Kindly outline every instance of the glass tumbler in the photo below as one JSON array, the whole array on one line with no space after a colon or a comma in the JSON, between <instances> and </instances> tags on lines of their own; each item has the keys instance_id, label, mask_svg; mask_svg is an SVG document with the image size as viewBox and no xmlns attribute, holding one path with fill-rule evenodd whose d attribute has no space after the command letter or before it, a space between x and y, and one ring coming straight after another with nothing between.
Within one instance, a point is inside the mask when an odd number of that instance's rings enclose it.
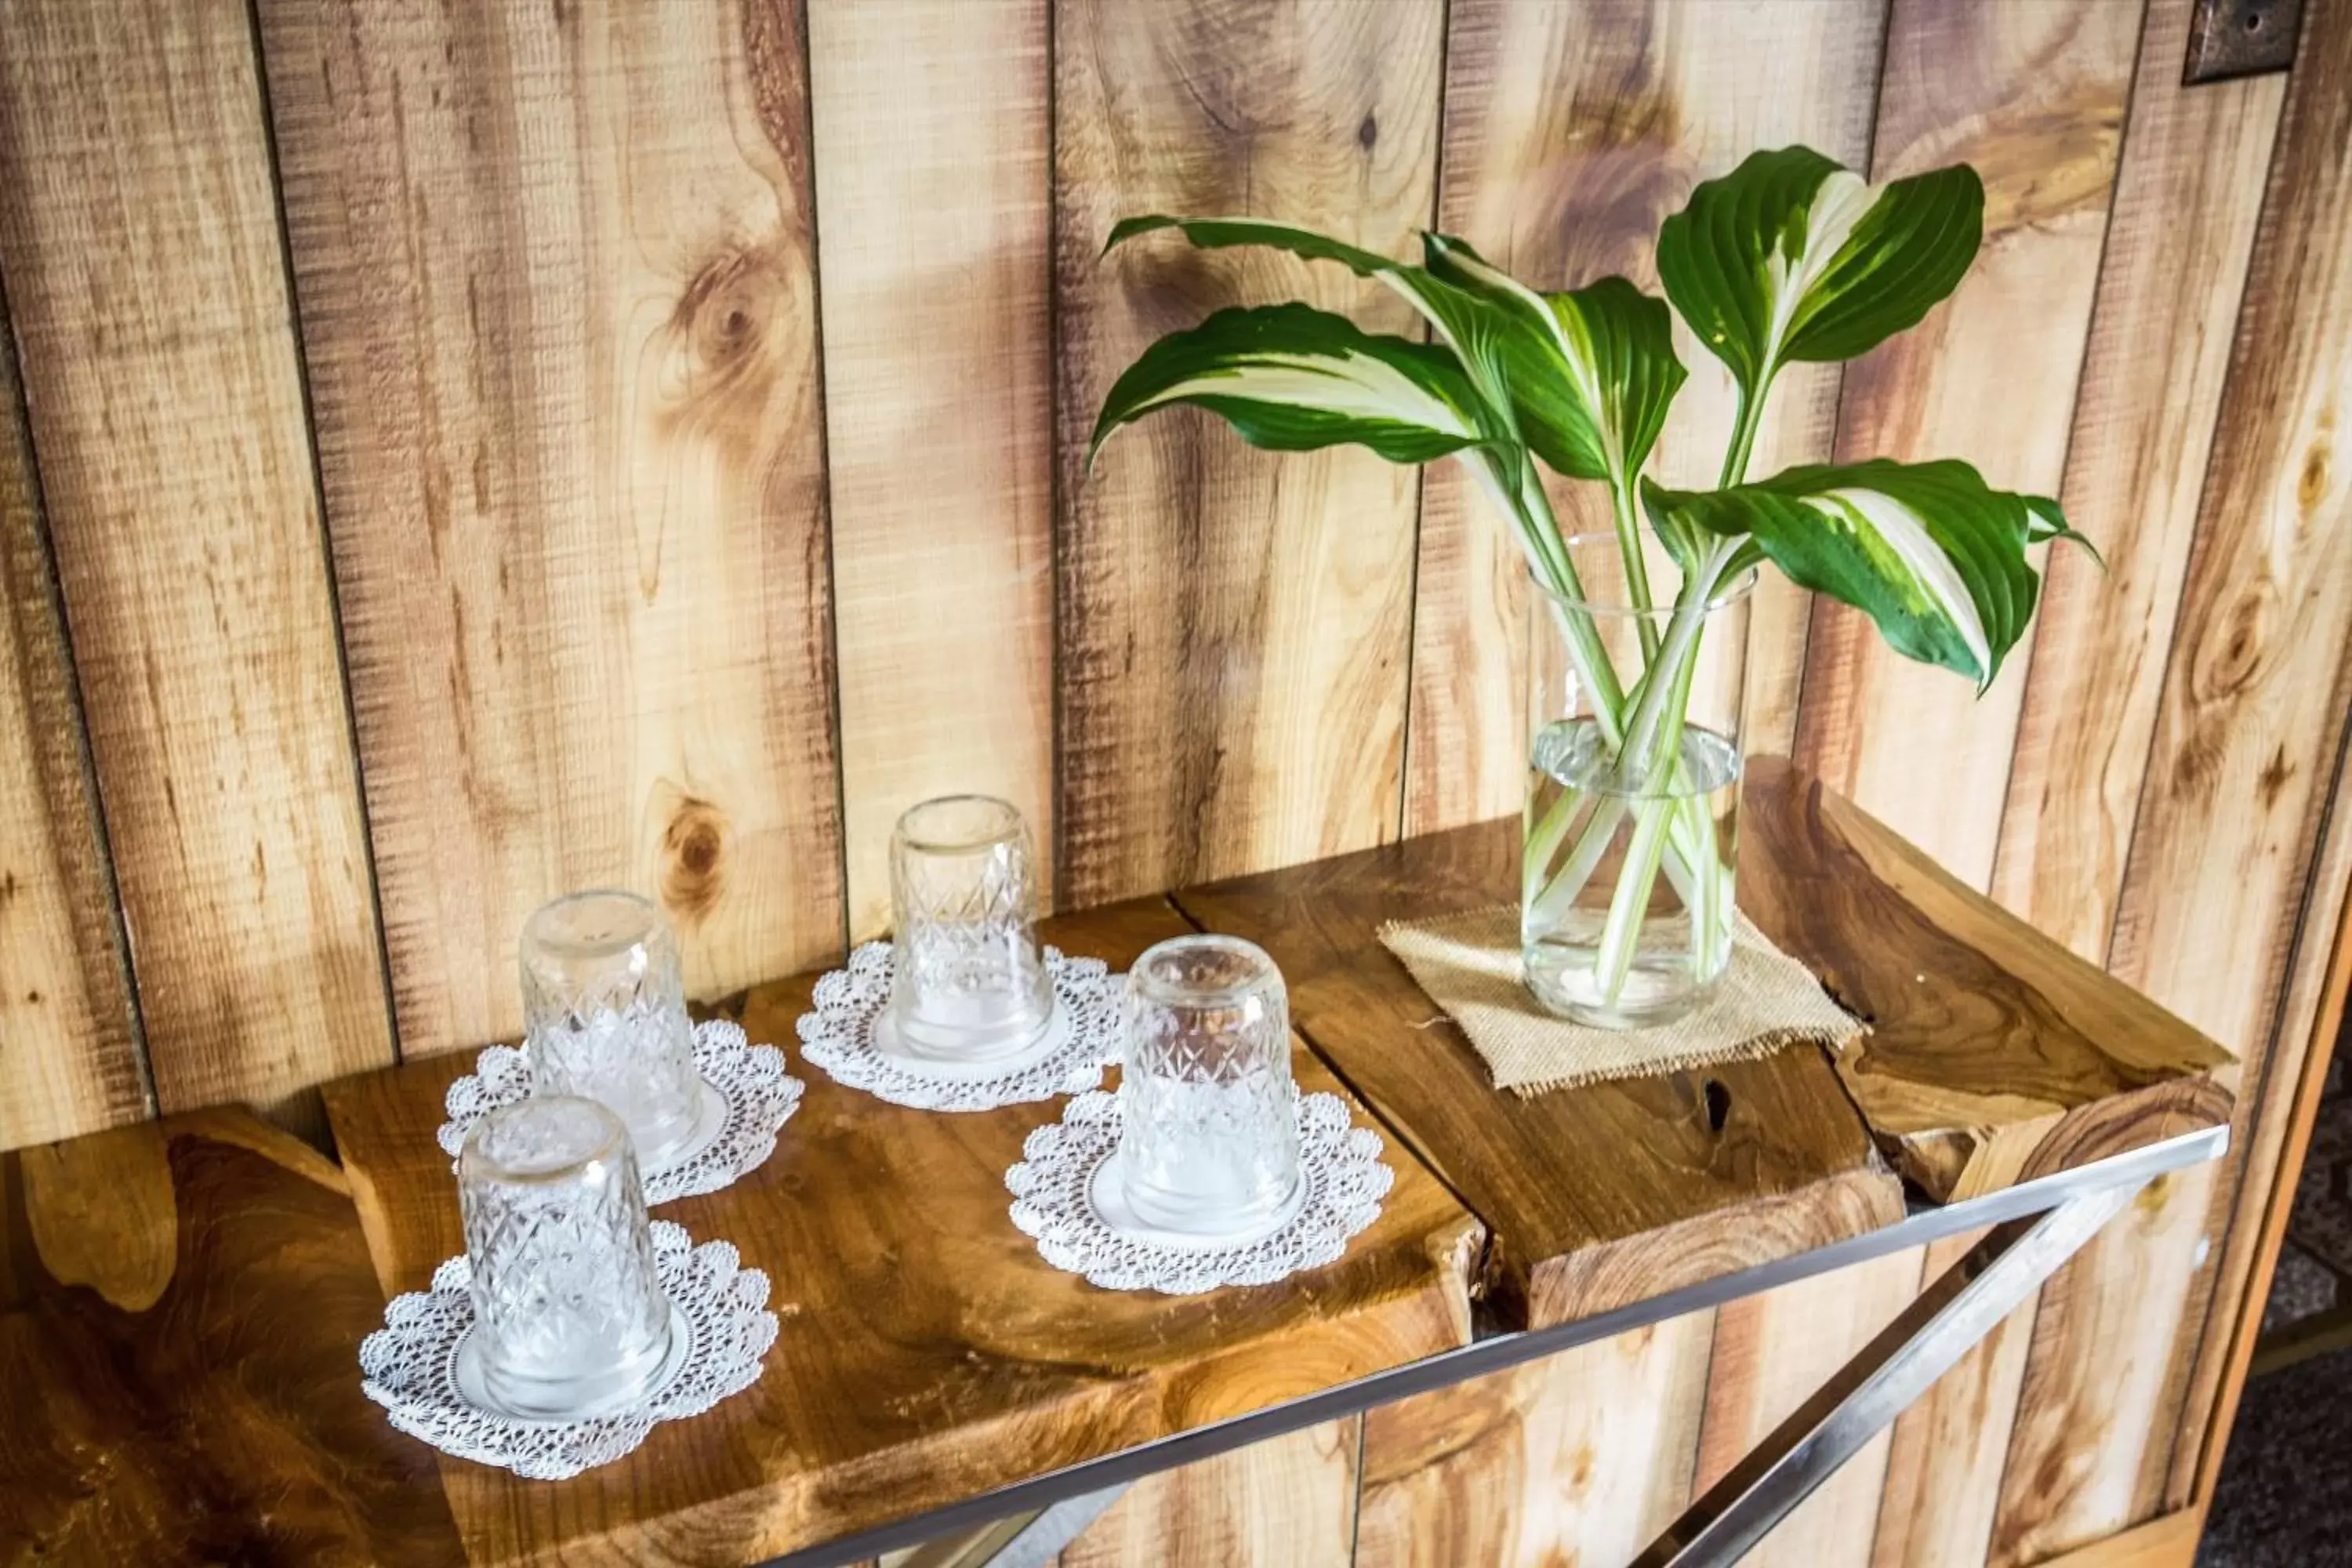
<instances>
[{"instance_id":1,"label":"glass tumbler","mask_svg":"<svg viewBox=\"0 0 2352 1568\"><path fill-rule=\"evenodd\" d=\"M703 1090L693 1060L693 1033L684 999L679 956L668 922L657 907L635 894L609 889L574 893L541 907L525 924L520 943L520 974L526 1014L526 1045L536 1092L583 1096L610 1107L627 1127L642 1166L659 1170L688 1142L694 1131Z\"/></svg>"},{"instance_id":2,"label":"glass tumbler","mask_svg":"<svg viewBox=\"0 0 2352 1568\"><path fill-rule=\"evenodd\" d=\"M1272 959L1255 944L1229 935L1192 935L1163 942L1148 950L1130 969L1126 989L1127 1052L1119 1090L1122 1120L1119 1156L1128 1204L1146 1224L1188 1233L1223 1233L1246 1230L1273 1219L1290 1203L1301 1181L1286 987Z\"/></svg>"},{"instance_id":3,"label":"glass tumbler","mask_svg":"<svg viewBox=\"0 0 2352 1568\"><path fill-rule=\"evenodd\" d=\"M1015 806L994 797L967 795L931 799L908 809L897 823L891 848L894 923L891 1022L899 1043L912 1055L945 1060L982 1060L1013 1053L1037 1041L1050 1022L1055 994L1035 931L1034 866L1026 826Z\"/></svg>"},{"instance_id":4,"label":"glass tumbler","mask_svg":"<svg viewBox=\"0 0 2352 1568\"><path fill-rule=\"evenodd\" d=\"M459 1189L476 1322L468 1349L484 1393L512 1414L542 1418L575 1417L622 1405L646 1387L671 1349L672 1312L658 1284L639 1177L628 1134L617 1115L595 1101L572 1096L535 1096L486 1115L468 1137L459 1160Z\"/></svg>"}]
</instances>

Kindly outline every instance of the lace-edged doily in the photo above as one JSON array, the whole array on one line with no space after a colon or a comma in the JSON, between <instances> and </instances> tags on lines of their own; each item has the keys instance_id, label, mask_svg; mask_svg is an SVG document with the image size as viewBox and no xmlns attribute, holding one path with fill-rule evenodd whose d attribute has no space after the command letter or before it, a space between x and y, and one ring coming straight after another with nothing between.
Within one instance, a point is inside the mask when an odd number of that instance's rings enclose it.
<instances>
[{"instance_id":1,"label":"lace-edged doily","mask_svg":"<svg viewBox=\"0 0 2352 1568\"><path fill-rule=\"evenodd\" d=\"M751 1046L740 1025L717 1019L695 1026L694 1059L698 1074L720 1104L709 1136L698 1139L673 1163L640 1173L648 1206L723 1189L764 1163L772 1153L780 1129L798 1107L804 1085L785 1073L782 1053L772 1046ZM437 1142L455 1160L475 1123L489 1111L528 1097L532 1078L527 1054L513 1047L493 1046L479 1054L474 1074L459 1079L449 1089L444 1105L449 1119L437 1131Z\"/></svg>"},{"instance_id":2,"label":"lace-edged doily","mask_svg":"<svg viewBox=\"0 0 2352 1568\"><path fill-rule=\"evenodd\" d=\"M878 1048L875 1026L887 1005L891 987L891 943L883 941L862 944L851 953L846 968L822 976L814 992L814 1009L797 1023L804 1058L843 1084L898 1105L927 1110L978 1111L1086 1091L1098 1086L1105 1067L1117 1061L1122 1049L1123 1027L1119 990L1102 960L1067 957L1049 946L1043 952L1056 994L1055 1041L1043 1054L1013 1061L999 1073L928 1071L924 1064Z\"/></svg>"},{"instance_id":3,"label":"lace-edged doily","mask_svg":"<svg viewBox=\"0 0 2352 1568\"><path fill-rule=\"evenodd\" d=\"M1035 1238L1045 1260L1102 1289L1192 1295L1229 1285L1265 1285L1339 1258L1349 1239L1371 1225L1394 1178L1381 1158L1384 1143L1377 1132L1351 1126L1348 1109L1335 1095L1304 1094L1297 1100L1304 1189L1294 1209L1265 1233L1230 1245L1116 1225L1103 1215L1093 1196L1096 1174L1117 1150L1122 1119L1117 1095L1097 1090L1072 1100L1059 1122L1034 1130L1004 1180L1015 1197L1010 1214L1017 1227Z\"/></svg>"},{"instance_id":4,"label":"lace-edged doily","mask_svg":"<svg viewBox=\"0 0 2352 1568\"><path fill-rule=\"evenodd\" d=\"M688 1334L690 1342L671 1373L635 1404L618 1412L572 1423L520 1419L468 1403L457 1382L459 1345L473 1328L469 1261L462 1255L441 1265L428 1292L403 1294L386 1308L386 1327L369 1335L359 1349L364 1393L385 1409L394 1426L445 1452L539 1479L564 1479L635 1450L657 1422L699 1415L755 1382L778 1331L777 1319L765 1308L771 1286L763 1272L741 1268L735 1247L722 1240L694 1247L682 1226L656 1220L650 1226L658 1277L674 1310L674 1331Z\"/></svg>"}]
</instances>

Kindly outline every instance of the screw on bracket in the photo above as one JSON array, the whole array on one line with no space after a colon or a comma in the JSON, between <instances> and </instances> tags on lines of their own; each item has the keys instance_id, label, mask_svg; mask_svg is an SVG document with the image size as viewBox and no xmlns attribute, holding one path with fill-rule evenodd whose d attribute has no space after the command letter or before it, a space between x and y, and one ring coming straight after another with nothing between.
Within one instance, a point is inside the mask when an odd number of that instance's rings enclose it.
<instances>
[{"instance_id":1,"label":"screw on bracket","mask_svg":"<svg viewBox=\"0 0 2352 1568\"><path fill-rule=\"evenodd\" d=\"M2198 0L2192 15L2183 84L2195 85L2288 69L2294 62L2304 0Z\"/></svg>"}]
</instances>

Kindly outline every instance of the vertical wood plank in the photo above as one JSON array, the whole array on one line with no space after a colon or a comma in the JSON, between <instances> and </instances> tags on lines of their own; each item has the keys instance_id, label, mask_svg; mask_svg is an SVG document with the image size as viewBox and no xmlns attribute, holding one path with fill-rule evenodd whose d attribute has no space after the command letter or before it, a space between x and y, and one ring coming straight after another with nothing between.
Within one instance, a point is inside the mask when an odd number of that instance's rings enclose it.
<instances>
[{"instance_id":1,"label":"vertical wood plank","mask_svg":"<svg viewBox=\"0 0 2352 1568\"><path fill-rule=\"evenodd\" d=\"M1718 1479L1910 1304L1920 1288L1923 1252L1914 1248L1785 1286L1720 1307L1695 1488L1702 1491ZM1752 1568L1864 1568L1871 1562L1891 1436L1883 1431L1775 1527L1743 1561Z\"/></svg>"},{"instance_id":2,"label":"vertical wood plank","mask_svg":"<svg viewBox=\"0 0 2352 1568\"><path fill-rule=\"evenodd\" d=\"M302 1121L301 1086L391 1059L381 960L329 583L320 535L256 61L243 8L148 0L30 0L12 6L0 78L0 247L64 604L74 639L96 770L135 965L157 1099L165 1111L241 1097Z\"/></svg>"},{"instance_id":3,"label":"vertical wood plank","mask_svg":"<svg viewBox=\"0 0 2352 1568\"><path fill-rule=\"evenodd\" d=\"M1716 1313L1693 1313L1451 1388L1368 1411L1356 1568L1484 1568L1488 1565L1630 1563L1676 1519L1689 1501Z\"/></svg>"},{"instance_id":4,"label":"vertical wood plank","mask_svg":"<svg viewBox=\"0 0 2352 1568\"><path fill-rule=\"evenodd\" d=\"M2035 1312L2030 1297L1899 1416L1893 1426L1871 1560L1874 1568L1959 1568L1983 1563L1989 1546ZM1973 1248L1985 1234L1977 1230L1926 1247L1921 1282L1934 1280Z\"/></svg>"},{"instance_id":5,"label":"vertical wood plank","mask_svg":"<svg viewBox=\"0 0 2352 1568\"><path fill-rule=\"evenodd\" d=\"M140 1119L149 1109L109 873L87 775L84 724L58 608L53 563L40 517L37 479L24 424L15 357L0 317L0 1151L59 1139Z\"/></svg>"},{"instance_id":6,"label":"vertical wood plank","mask_svg":"<svg viewBox=\"0 0 2352 1568\"><path fill-rule=\"evenodd\" d=\"M2216 412L2282 89L2274 79L2255 79L2195 90L2179 85L2191 0L2154 0L2147 8L2062 493L2069 516L2100 542L2107 572L2068 550L2053 553L1992 877L1995 895L2086 957L2104 961ZM1990 1548L2038 1308L2029 1301L1898 1420L1881 1521L1877 1568L1927 1568L1982 1561ZM2051 1286L2055 1324L2095 1311L2095 1272L2085 1266ZM2109 1250L2128 1269L2126 1244Z\"/></svg>"},{"instance_id":7,"label":"vertical wood plank","mask_svg":"<svg viewBox=\"0 0 2352 1568\"><path fill-rule=\"evenodd\" d=\"M1726 173L1753 149L1802 142L1853 165L1866 161L1882 20L1881 0L1454 0L1450 26L1440 226L1539 288L1575 287L1616 272L1655 292L1654 233L1699 180ZM1405 831L1425 833L1517 810L1524 792L1525 565L1508 527L1452 463L1427 469L1416 594ZM1748 718L1753 749L1786 752L1792 737L1810 596L1773 574L1759 586L1751 634ZM1732 380L1676 321L1677 353L1691 372L1662 440L1653 470L1666 482L1713 484L1731 427ZM1798 366L1782 379L1757 448L1759 471L1829 456L1837 402L1836 367ZM1607 498L1595 487L1552 479L1549 486L1564 529L1607 531Z\"/></svg>"},{"instance_id":8,"label":"vertical wood plank","mask_svg":"<svg viewBox=\"0 0 2352 1568\"><path fill-rule=\"evenodd\" d=\"M1397 832L1418 476L1358 449L1278 456L1250 450L1210 416L1177 410L1119 435L1088 479L1082 465L1093 418L1112 380L1150 340L1223 303L1302 298L1381 331L1412 331L1408 306L1340 269L1259 252L1192 253L1169 237L1097 259L1112 223L1133 213L1242 214L1302 223L1398 256L1433 213L1444 8L1441 0L1296 0L1241 10L1213 0L1059 0L1055 15L1055 259L1059 314L1057 607L1061 890L1066 902L1093 902L1369 846Z\"/></svg>"},{"instance_id":9,"label":"vertical wood plank","mask_svg":"<svg viewBox=\"0 0 2352 1568\"><path fill-rule=\"evenodd\" d=\"M2166 1369L2181 1352L2194 1353L2193 1283L2216 1177L2207 1166L2160 1178L2043 1288L2037 1309L1987 1560L1997 1568L2021 1568L2155 1517L2161 1510L2143 1474L2168 1459L2179 1412L2177 1397L2168 1398Z\"/></svg>"},{"instance_id":10,"label":"vertical wood plank","mask_svg":"<svg viewBox=\"0 0 2352 1568\"><path fill-rule=\"evenodd\" d=\"M2283 1173L2300 1173L2342 1031L2352 972L2352 766L2340 755L2323 847L2301 929L2282 1017L2262 1078L2221 1262L2218 1268L2165 1494L2168 1508L2210 1502L2261 1326L2280 1247L2294 1205L2297 1182L2279 1180Z\"/></svg>"},{"instance_id":11,"label":"vertical wood plank","mask_svg":"<svg viewBox=\"0 0 2352 1568\"><path fill-rule=\"evenodd\" d=\"M1140 1480L1056 1560L1059 1568L1344 1568L1352 1563L1360 1417L1351 1417L1271 1439Z\"/></svg>"},{"instance_id":12,"label":"vertical wood plank","mask_svg":"<svg viewBox=\"0 0 2352 1568\"><path fill-rule=\"evenodd\" d=\"M2095 963L2105 958L2165 670L2284 84L2277 75L2187 89L2179 80L2194 0L2153 0L2148 7L2061 499L2070 519L2098 543L2105 571L2076 550L2053 551L2040 607L1991 887L1999 900Z\"/></svg>"},{"instance_id":13,"label":"vertical wood plank","mask_svg":"<svg viewBox=\"0 0 2352 1568\"><path fill-rule=\"evenodd\" d=\"M1949 6L1936 0L1893 0L1870 174L1881 182L1965 160L1986 180L1985 246L1960 289L1925 321L1846 369L1838 444L1841 459L1967 458L2000 488L2048 494L2060 485L2142 12L2134 0L2019 0L1996 5ZM2021 644L1982 700L1966 679L1897 657L1860 613L1824 602L1816 607L1797 743L1801 761L1980 889L1990 879L2030 649Z\"/></svg>"},{"instance_id":14,"label":"vertical wood plank","mask_svg":"<svg viewBox=\"0 0 2352 1568\"><path fill-rule=\"evenodd\" d=\"M800 8L789 0L673 7L616 0L525 8L269 0L262 16L308 358L400 1027L412 1052L465 1047L516 1029L515 937L534 905L571 888L618 884L657 898L678 927L690 991L707 995L826 958L841 945L840 851L804 65Z\"/></svg>"},{"instance_id":15,"label":"vertical wood plank","mask_svg":"<svg viewBox=\"0 0 2352 1568\"><path fill-rule=\"evenodd\" d=\"M2322 804L2332 786L2352 690L2352 474L2337 449L2343 409L2352 405L2352 259L2341 239L2352 224L2352 15L2324 7L2309 17L2290 81L2251 264L2119 904L2108 966L2247 1059L2234 1143L2247 1149L2318 847ZM2240 1155L2220 1171L2180 1180L2172 1204L2193 1210L2158 1247L2077 1261L2077 1274L2113 1271L2098 1289L2119 1316L2087 1331L2082 1313L2036 1332L2025 1388L2039 1418L2012 1446L1994 1562L2021 1564L2159 1512L2166 1502L2175 1434L2189 1392L2222 1215L2207 1210L2207 1194L2237 1195ZM2148 1337L2118 1366L2116 1333L2137 1315L2136 1296L2171 1296L2190 1327ZM2096 1470L2084 1475L2066 1460L2103 1433ZM2116 1410L2146 1410L2145 1420L2119 1426ZM2105 1375L2075 1370L2095 1353Z\"/></svg>"},{"instance_id":16,"label":"vertical wood plank","mask_svg":"<svg viewBox=\"0 0 2352 1568\"><path fill-rule=\"evenodd\" d=\"M898 814L929 795L975 791L1000 795L1022 808L1043 851L1052 847L1050 155L1047 0L901 0L885 16L856 0L811 0L809 24L831 500L848 902L853 940L881 934L890 917L887 842Z\"/></svg>"},{"instance_id":17,"label":"vertical wood plank","mask_svg":"<svg viewBox=\"0 0 2352 1568\"><path fill-rule=\"evenodd\" d=\"M1725 173L1754 148L1802 141L1852 164L1865 161L1883 16L1877 1L1721 5L1675 0L1454 0L1450 23L1440 226L1541 288L1572 286L1619 272L1654 290L1654 234L1698 180ZM1368 1416L1362 1560L1380 1563L1519 1563L1630 1559L1688 1502L1715 1316L1705 1314ZM1523 790L1524 564L1507 531L1451 464L1427 470L1416 596L1405 830L1420 833L1516 810ZM1751 640L1750 718L1758 746L1785 750L1792 729L1806 620L1805 595L1776 578L1761 591ZM1670 482L1712 482L1731 423L1730 377L1677 323L1678 353L1692 373L1662 442L1655 470ZM1838 394L1834 367L1807 367L1785 379L1759 446L1768 468L1828 456ZM1551 484L1564 528L1607 531L1606 500L1586 486Z\"/></svg>"}]
</instances>

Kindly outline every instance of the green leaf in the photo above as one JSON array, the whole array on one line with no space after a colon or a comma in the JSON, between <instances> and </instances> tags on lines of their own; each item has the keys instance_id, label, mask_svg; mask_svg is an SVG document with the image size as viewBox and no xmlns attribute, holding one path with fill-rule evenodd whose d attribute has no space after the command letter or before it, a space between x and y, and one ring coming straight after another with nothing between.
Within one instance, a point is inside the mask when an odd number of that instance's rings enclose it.
<instances>
[{"instance_id":1,"label":"green leaf","mask_svg":"<svg viewBox=\"0 0 2352 1568\"><path fill-rule=\"evenodd\" d=\"M1644 501L1655 518L1664 514L1724 537L1747 536L1794 582L1868 613L1892 647L1911 658L1957 670L1987 688L2032 616L2040 583L2024 552L2035 517L2028 497L1991 489L1969 464L1949 460L1910 465L1878 459L1856 464L1809 466L1721 491L1677 492L1645 484Z\"/></svg>"},{"instance_id":2,"label":"green leaf","mask_svg":"<svg viewBox=\"0 0 2352 1568\"><path fill-rule=\"evenodd\" d=\"M1500 417L1507 417L1509 400L1505 385L1504 340L1509 335L1506 321L1475 295L1433 277L1426 270L1296 226L1252 218L1181 218L1165 215L1147 215L1120 220L1112 229L1103 253L1138 237L1172 228L1197 247L1210 249L1255 246L1281 249L1308 260L1334 261L1388 287L1410 302L1456 352L1473 381Z\"/></svg>"},{"instance_id":3,"label":"green leaf","mask_svg":"<svg viewBox=\"0 0 2352 1568\"><path fill-rule=\"evenodd\" d=\"M1974 170L1959 164L1875 187L1817 152L1800 146L1752 154L1727 176L1698 184L1685 209L1665 220L1658 238L1657 262L1666 294L1702 342L1731 369L1745 397L1756 398L1781 365L1793 361L1839 361L1857 356L1916 323L1958 284L1981 239L1983 189Z\"/></svg>"},{"instance_id":4,"label":"green leaf","mask_svg":"<svg viewBox=\"0 0 2352 1568\"><path fill-rule=\"evenodd\" d=\"M2058 502L2051 498L2028 494L2021 497L2029 511L2028 543L2032 544L2062 540L2074 544L2086 552L2104 573L2107 568L2103 557L2095 545L2068 523Z\"/></svg>"},{"instance_id":5,"label":"green leaf","mask_svg":"<svg viewBox=\"0 0 2352 1568\"><path fill-rule=\"evenodd\" d=\"M1119 378L1106 398L1088 449L1088 468L1112 431L1157 408L1185 403L1216 412L1251 444L1275 450L1308 450L1342 443L1361 444L1391 461L1421 463L1486 440L1477 395L1453 355L1441 347L1363 331L1344 317L1296 304L1216 311L1194 328L1158 339Z\"/></svg>"},{"instance_id":6,"label":"green leaf","mask_svg":"<svg viewBox=\"0 0 2352 1568\"><path fill-rule=\"evenodd\" d=\"M1432 232L1423 237L1431 274L1492 301L1515 325L1505 340L1505 373L1522 437L1545 463L1563 474L1627 485L1646 461L1686 372L1673 350L1671 317L1665 304L1617 276L1567 292L1539 293L1487 261L1459 238Z\"/></svg>"}]
</instances>

